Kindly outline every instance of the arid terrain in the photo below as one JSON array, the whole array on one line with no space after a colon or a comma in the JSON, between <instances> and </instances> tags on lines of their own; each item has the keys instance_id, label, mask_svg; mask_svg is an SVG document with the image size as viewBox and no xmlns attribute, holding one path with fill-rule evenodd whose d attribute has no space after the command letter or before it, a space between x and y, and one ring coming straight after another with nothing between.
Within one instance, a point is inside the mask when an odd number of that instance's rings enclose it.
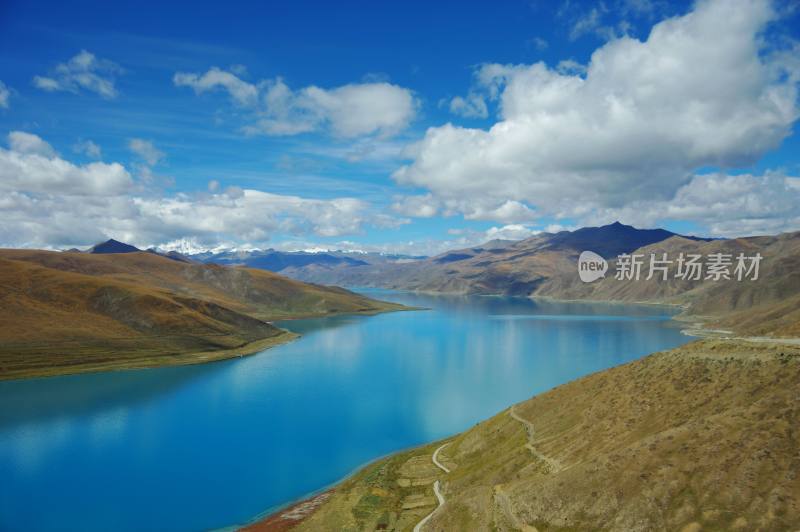
<instances>
[{"instance_id":1,"label":"arid terrain","mask_svg":"<svg viewBox=\"0 0 800 532\"><path fill-rule=\"evenodd\" d=\"M582 378L532 398L452 438L438 458L452 472L446 473L432 464L431 455L442 441L376 461L339 485L321 506L292 530L410 530L437 506L431 484L438 479L446 501L422 529L432 531L481 530L642 530L795 530L800 524L800 435L796 430L800 414L800 349L794 346L740 341L703 340Z\"/></svg>"},{"instance_id":2,"label":"arid terrain","mask_svg":"<svg viewBox=\"0 0 800 532\"><path fill-rule=\"evenodd\" d=\"M616 223L605 226L551 234L545 233L517 242L493 241L474 248L451 251L429 259L398 263L387 262L367 265L337 264L333 266L314 264L298 268L285 268L282 272L297 279L348 286L374 286L435 292L523 296L564 300L586 300L670 304L685 308L682 318L725 330L736 329L750 335L795 336L799 334L800 312L800 231L781 235L712 240L681 236L664 230L642 230ZM676 260L680 253L701 255L705 259L716 252L734 257L741 253L748 256L762 255L758 279L739 281L735 278L715 280L701 279L697 281L675 279ZM577 261L581 251L593 250L610 261L605 278L592 283L583 283L577 275ZM639 281L615 279L616 256L622 253L636 254L646 258ZM656 275L649 281L647 267L651 253L660 259L665 252L672 261L666 281Z\"/></svg>"},{"instance_id":3,"label":"arid terrain","mask_svg":"<svg viewBox=\"0 0 800 532\"><path fill-rule=\"evenodd\" d=\"M638 249L634 252L648 258L653 254L658 258L665 254L674 261L680 253L709 257L719 252L736 258L740 253L746 256L761 255L758 280L738 279L732 274L729 279L690 281L675 278L676 263L670 264L666 282L657 274L647 281L648 270L644 267L640 280L617 280L614 275L617 261L609 261L609 271L605 278L592 283L580 282L574 267L546 280L533 295L537 297L551 297L555 299L658 303L679 305L685 308L684 318L705 321L710 327L736 331L742 335L800 336L800 232L777 235L708 241L691 240L675 236L655 244Z\"/></svg>"},{"instance_id":4,"label":"arid terrain","mask_svg":"<svg viewBox=\"0 0 800 532\"><path fill-rule=\"evenodd\" d=\"M591 227L555 233L543 233L520 241L494 240L472 248L453 250L422 260L383 261L366 264L339 263L333 264L313 264L287 267L281 270L282 274L302 280L342 286L370 286L435 292L527 296L533 295L544 282L564 272L574 273L576 260L581 251L591 249L607 259L678 235L662 229L643 230L617 223L599 227ZM683 237L689 240L695 237Z\"/></svg>"},{"instance_id":5,"label":"arid terrain","mask_svg":"<svg viewBox=\"0 0 800 532\"><path fill-rule=\"evenodd\" d=\"M510 250L531 245L533 239L499 248L449 254L455 262L478 265L487 254L505 257L487 268L487 273L504 266L516 280L525 263L529 275L540 275L529 295L560 300L589 300L680 305L689 330L706 338L565 384L512 407L456 436L374 462L336 487L326 499L302 514L274 514L271 522L298 530L366 530L429 531L662 530L793 530L800 527L800 435L795 431L800 417L800 233L711 241L671 235L632 251L643 256L716 253L762 255L758 279L675 280L675 264L669 267L667 278L629 281L614 279L616 263L612 258L606 277L593 283L581 283L576 270L578 248L593 249L608 255L632 244L619 244L603 251L572 234L562 235L570 245L559 249L550 236L542 237L541 246L531 253L509 257ZM452 270L451 281L463 287L471 279L462 265ZM438 508L435 481L445 502ZM433 462L436 449L443 468Z\"/></svg>"},{"instance_id":6,"label":"arid terrain","mask_svg":"<svg viewBox=\"0 0 800 532\"><path fill-rule=\"evenodd\" d=\"M185 262L146 252L103 254L17 250L1 250L0 255L0 378L15 378L101 370L202 362L252 353L279 342L290 340L294 336L268 323L272 320L346 313L372 313L403 308L398 305L380 302L337 288L306 284L265 271Z\"/></svg>"}]
</instances>

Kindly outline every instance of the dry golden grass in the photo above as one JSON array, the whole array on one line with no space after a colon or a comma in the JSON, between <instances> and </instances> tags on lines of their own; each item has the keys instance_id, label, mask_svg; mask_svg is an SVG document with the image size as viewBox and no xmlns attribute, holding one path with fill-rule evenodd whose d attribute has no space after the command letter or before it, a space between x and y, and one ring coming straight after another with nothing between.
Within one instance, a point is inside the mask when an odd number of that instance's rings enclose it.
<instances>
[{"instance_id":1,"label":"dry golden grass","mask_svg":"<svg viewBox=\"0 0 800 532\"><path fill-rule=\"evenodd\" d=\"M402 308L396 305L379 302L338 288L309 285L259 270L184 263L148 253L101 255L20 250L0 250L0 378L11 378L203 361L252 352L259 346L294 337L269 324L267 320L346 313L369 313Z\"/></svg>"},{"instance_id":2,"label":"dry golden grass","mask_svg":"<svg viewBox=\"0 0 800 532\"><path fill-rule=\"evenodd\" d=\"M454 438L441 454L452 473L435 472L447 501L425 528L430 531L581 530L796 530L800 525L800 349L788 346L707 340L664 352L563 385L516 406L517 414L534 424L534 453L524 446L528 441L524 426L505 411ZM428 461L436 443L375 462L336 488L329 500L296 530L372 530L385 522L387 530L410 530L434 505L404 510L402 502L411 494L397 482L407 464ZM430 485L412 488L421 495L431 495Z\"/></svg>"},{"instance_id":3,"label":"dry golden grass","mask_svg":"<svg viewBox=\"0 0 800 532\"><path fill-rule=\"evenodd\" d=\"M663 252L674 261L680 253L695 253L707 257L715 253L731 254L734 258L740 253L750 256L760 253L762 258L758 280L710 280L690 281L674 279L676 264L672 265L666 282L656 275L648 281L646 267L639 281L619 281L614 278L615 264L610 262L610 271L606 278L590 284L581 282L575 273L574 264L542 283L533 295L540 297L573 300L591 300L672 304L686 306L685 316L706 320L708 327L730 329L742 335L798 336L800 329L800 231L773 236L752 237L706 242L674 237L634 251L648 258L652 252L659 258Z\"/></svg>"}]
</instances>

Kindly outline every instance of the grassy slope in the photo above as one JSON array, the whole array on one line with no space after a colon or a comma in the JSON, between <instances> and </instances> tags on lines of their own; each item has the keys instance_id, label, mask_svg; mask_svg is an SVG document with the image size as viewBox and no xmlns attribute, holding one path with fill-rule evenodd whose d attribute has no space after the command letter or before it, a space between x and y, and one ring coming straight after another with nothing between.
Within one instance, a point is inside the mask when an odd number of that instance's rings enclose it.
<instances>
[{"instance_id":1,"label":"grassy slope","mask_svg":"<svg viewBox=\"0 0 800 532\"><path fill-rule=\"evenodd\" d=\"M722 241L698 242L676 237L639 249L635 253L647 256L654 252L658 258L665 252L675 261L679 253L696 253L707 257L713 253L751 256L758 252L763 256L758 280L683 281L674 279L674 264L666 281L656 278L645 280L647 272L643 269L642 279L638 281L619 281L614 278L615 264L611 263L606 278L590 284L581 283L573 267L546 281L535 291L534 296L567 299L660 303L686 305L688 315L708 321L710 326L735 330L743 335L759 335L769 333L775 336L795 336L799 333L800 313L800 231L774 236L743 238Z\"/></svg>"},{"instance_id":2,"label":"grassy slope","mask_svg":"<svg viewBox=\"0 0 800 532\"><path fill-rule=\"evenodd\" d=\"M0 378L10 378L207 361L252 352L295 336L268 324L267 320L346 313L371 313L402 308L396 305L375 301L342 289L304 284L266 271L182 263L147 253L100 255L3 249L0 253Z\"/></svg>"},{"instance_id":3,"label":"grassy slope","mask_svg":"<svg viewBox=\"0 0 800 532\"><path fill-rule=\"evenodd\" d=\"M427 530L755 530L785 530L800 527L800 433L796 432L800 415L800 348L706 340L654 355L558 387L518 405L515 412L535 425L535 452L550 459L548 464L526 448L527 435L523 426L505 411L457 436L439 456L452 471L448 476L429 464L436 443L373 463L335 489L331 498L296 530L374 530L381 523L389 530L408 530L435 506L430 483L433 477L441 479L447 503L427 525ZM426 486L403 487L414 464L425 464ZM424 505L409 509L416 496Z\"/></svg>"}]
</instances>

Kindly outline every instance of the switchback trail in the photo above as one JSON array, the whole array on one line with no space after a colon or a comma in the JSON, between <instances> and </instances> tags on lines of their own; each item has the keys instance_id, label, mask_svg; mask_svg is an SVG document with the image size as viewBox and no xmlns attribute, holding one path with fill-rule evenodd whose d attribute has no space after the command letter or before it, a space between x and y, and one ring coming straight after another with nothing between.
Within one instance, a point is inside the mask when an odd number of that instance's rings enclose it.
<instances>
[{"instance_id":1,"label":"switchback trail","mask_svg":"<svg viewBox=\"0 0 800 532\"><path fill-rule=\"evenodd\" d=\"M412 532L420 532L422 528L432 517L445 503L445 499L440 491L440 484L439 480L436 480L433 485L434 493L438 501L438 506L430 513L417 523ZM450 473L449 469L438 461L438 455L441 450L451 442L447 442L436 449L432 456L432 463L435 465L446 473Z\"/></svg>"}]
</instances>

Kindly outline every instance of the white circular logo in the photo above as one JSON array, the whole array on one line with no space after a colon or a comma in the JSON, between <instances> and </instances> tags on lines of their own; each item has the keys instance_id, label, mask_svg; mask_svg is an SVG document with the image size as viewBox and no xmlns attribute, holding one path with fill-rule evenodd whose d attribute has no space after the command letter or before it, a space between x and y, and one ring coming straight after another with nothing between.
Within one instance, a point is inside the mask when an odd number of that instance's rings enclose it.
<instances>
[{"instance_id":1,"label":"white circular logo","mask_svg":"<svg viewBox=\"0 0 800 532\"><path fill-rule=\"evenodd\" d=\"M579 255L578 266L578 271L580 278L583 282L589 283L605 276L608 269L608 263L603 257L596 253L591 251L584 251Z\"/></svg>"}]
</instances>

